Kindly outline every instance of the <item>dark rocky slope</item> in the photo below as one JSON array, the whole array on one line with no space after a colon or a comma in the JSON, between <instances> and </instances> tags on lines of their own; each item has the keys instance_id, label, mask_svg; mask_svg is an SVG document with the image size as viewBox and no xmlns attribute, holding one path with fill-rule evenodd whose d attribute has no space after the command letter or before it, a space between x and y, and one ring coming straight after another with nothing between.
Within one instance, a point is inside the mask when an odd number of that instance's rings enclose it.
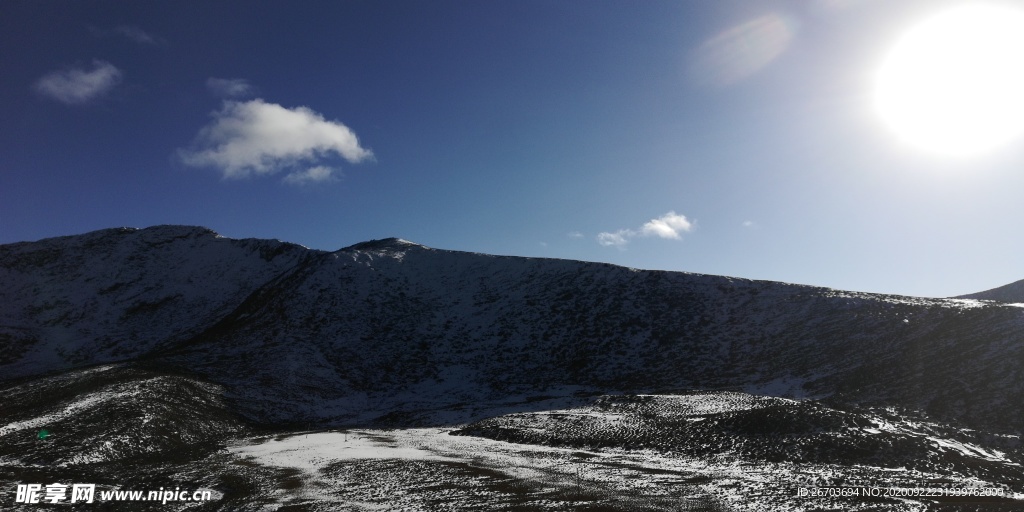
<instances>
[{"instance_id":1,"label":"dark rocky slope","mask_svg":"<svg viewBox=\"0 0 1024 512\"><path fill-rule=\"evenodd\" d=\"M382 420L418 423L459 422L486 414L487 409L528 402L529 397L660 389L735 389L788 397L812 396L851 404L900 406L971 426L1017 431L1024 423L1014 407L1024 399L1021 374L1024 308L959 299L930 299L848 292L816 287L675 272L648 271L577 261L494 256L432 249L397 239L368 242L330 253L274 241L225 239L204 228L162 226L140 230L118 229L0 247L0 375L9 379L114 361L142 360L170 371L186 371L225 388L232 407L254 420L280 422L367 423Z\"/></svg>"}]
</instances>

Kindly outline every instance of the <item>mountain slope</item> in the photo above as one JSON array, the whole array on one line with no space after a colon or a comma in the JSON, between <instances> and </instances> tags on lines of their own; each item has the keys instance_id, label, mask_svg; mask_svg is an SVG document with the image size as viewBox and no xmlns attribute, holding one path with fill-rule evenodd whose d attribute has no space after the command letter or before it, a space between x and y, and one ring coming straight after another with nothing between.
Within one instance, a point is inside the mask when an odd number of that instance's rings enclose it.
<instances>
[{"instance_id":1,"label":"mountain slope","mask_svg":"<svg viewBox=\"0 0 1024 512\"><path fill-rule=\"evenodd\" d=\"M81 365L132 358L148 353L162 344L188 338L210 327L259 286L315 252L298 246L274 241L225 239L202 227L159 226L141 230L125 228L103 230L82 235L0 246L0 362L5 377L29 375Z\"/></svg>"},{"instance_id":2,"label":"mountain slope","mask_svg":"<svg viewBox=\"0 0 1024 512\"><path fill-rule=\"evenodd\" d=\"M989 300L1010 303L1024 303L1024 280L1020 280L1009 284L985 291L964 295L958 298L981 300Z\"/></svg>"},{"instance_id":3,"label":"mountain slope","mask_svg":"<svg viewBox=\"0 0 1024 512\"><path fill-rule=\"evenodd\" d=\"M676 272L648 271L577 261L494 256L432 249L396 238L367 242L329 253L274 241L224 239L202 228L160 226L141 230L112 230L0 247L0 330L5 348L0 375L14 377L109 361L144 358L150 364L193 373L225 388L234 407L256 421L349 424L390 422L424 424L461 423L506 408L531 408L542 394L550 397L664 389L736 389L789 397L811 396L849 403L902 406L973 425L1002 429L1022 429L1024 421L1008 407L1024 398L1020 369L1024 310L1013 306L952 299L927 299L837 291L831 289Z\"/></svg>"}]
</instances>

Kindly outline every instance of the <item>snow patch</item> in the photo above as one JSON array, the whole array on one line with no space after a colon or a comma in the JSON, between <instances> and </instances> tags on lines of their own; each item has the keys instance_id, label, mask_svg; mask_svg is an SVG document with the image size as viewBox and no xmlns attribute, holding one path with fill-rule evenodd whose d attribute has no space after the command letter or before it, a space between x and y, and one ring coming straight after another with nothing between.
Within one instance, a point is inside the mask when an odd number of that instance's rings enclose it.
<instances>
[{"instance_id":1,"label":"snow patch","mask_svg":"<svg viewBox=\"0 0 1024 512\"><path fill-rule=\"evenodd\" d=\"M438 456L426 450L391 443L381 436L365 432L317 432L274 438L260 444L233 446L228 449L232 454L254 458L258 463L269 466L298 468L308 471L316 471L330 463L340 460L369 459L444 460L448 458Z\"/></svg>"}]
</instances>

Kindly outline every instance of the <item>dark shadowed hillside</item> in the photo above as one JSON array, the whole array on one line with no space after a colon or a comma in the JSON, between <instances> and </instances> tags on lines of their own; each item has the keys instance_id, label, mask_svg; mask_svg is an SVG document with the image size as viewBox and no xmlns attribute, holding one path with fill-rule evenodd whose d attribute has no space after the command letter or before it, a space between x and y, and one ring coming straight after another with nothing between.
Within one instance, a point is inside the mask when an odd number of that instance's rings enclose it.
<instances>
[{"instance_id":1,"label":"dark shadowed hillside","mask_svg":"<svg viewBox=\"0 0 1024 512\"><path fill-rule=\"evenodd\" d=\"M968 424L1017 429L1022 419L1005 408L1024 399L1019 375L1024 308L965 300L888 296L708 275L643 270L576 261L495 256L433 249L396 239L367 242L330 253L274 241L225 239L204 228L163 226L139 230L119 229L0 247L0 326L4 377L22 377L100 363L138 359L190 372L225 387L232 403L247 416L260 421L358 423L385 420L424 424L469 419L477 409L520 402L539 395L670 389L733 389L789 397L815 397L871 405L899 405Z\"/></svg>"}]
</instances>

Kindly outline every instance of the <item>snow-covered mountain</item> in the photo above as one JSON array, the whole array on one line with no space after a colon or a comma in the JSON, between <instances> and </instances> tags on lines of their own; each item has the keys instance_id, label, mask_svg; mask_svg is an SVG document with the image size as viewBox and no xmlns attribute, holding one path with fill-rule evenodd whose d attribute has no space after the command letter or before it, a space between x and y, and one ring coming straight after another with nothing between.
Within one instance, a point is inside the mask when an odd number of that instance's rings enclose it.
<instances>
[{"instance_id":1,"label":"snow-covered mountain","mask_svg":"<svg viewBox=\"0 0 1024 512\"><path fill-rule=\"evenodd\" d=\"M114 229L0 247L0 509L35 510L38 504L14 505L19 484L95 482L98 490L172 488L210 490L214 503L134 503L132 510L639 510L1019 510L1024 504L1024 420L1017 408L1024 398L1024 307L1017 303L879 295L737 278L635 269L576 261L497 256L433 249L399 239L374 240L329 253L271 240L231 240L202 227L161 226L144 229ZM858 497L802 498L793 486L840 486L855 482L880 488L982 487L1005 492L998 496ZM367 427L422 426L392 431Z\"/></svg>"},{"instance_id":2,"label":"snow-covered mountain","mask_svg":"<svg viewBox=\"0 0 1024 512\"><path fill-rule=\"evenodd\" d=\"M23 378L103 363L128 362L192 375L225 388L232 407L252 420L277 422L438 424L478 419L495 410L528 410L546 397L587 396L611 392L692 389L728 389L786 397L816 397L840 402L909 407L943 419L1000 429L1024 429L1024 419L1012 408L1024 398L1021 372L1024 308L964 299L932 299L870 294L717 276L643 270L577 261L498 256L434 249L396 238L366 242L329 253L277 241L226 239L203 227L160 226L144 229L110 229L80 235L0 246L0 379Z\"/></svg>"},{"instance_id":3,"label":"snow-covered mountain","mask_svg":"<svg viewBox=\"0 0 1024 512\"><path fill-rule=\"evenodd\" d=\"M125 228L103 230L80 235L0 246L0 375L7 377L25 376L105 361L123 360L143 356L164 345L195 337L225 316L257 288L273 280L315 252L296 245L264 240L228 240L203 227L159 226L141 230Z\"/></svg>"}]
</instances>

